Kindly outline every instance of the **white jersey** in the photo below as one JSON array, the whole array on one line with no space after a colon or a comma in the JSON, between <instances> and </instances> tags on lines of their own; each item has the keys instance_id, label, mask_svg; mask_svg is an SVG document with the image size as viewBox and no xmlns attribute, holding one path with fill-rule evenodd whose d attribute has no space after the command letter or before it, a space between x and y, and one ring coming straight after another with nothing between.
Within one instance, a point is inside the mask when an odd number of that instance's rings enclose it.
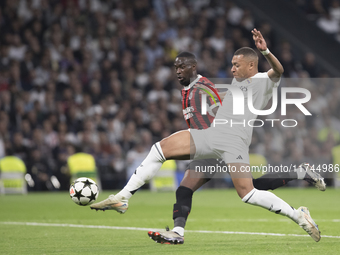
<instances>
[{"instance_id":1,"label":"white jersey","mask_svg":"<svg viewBox=\"0 0 340 255\"><path fill-rule=\"evenodd\" d=\"M253 126L260 124L250 120L256 120L257 115L251 112L248 107L248 91L252 91L252 100L254 108L258 110L262 110L265 107L272 96L272 92L273 88L279 86L280 80L275 83L269 77L267 73L257 73L256 75L241 82L239 82L234 78L231 85L238 87L243 92L244 98L244 114L238 115L233 114L233 96L229 89L226 94L215 118L215 125L210 129L214 130L213 133L219 136L228 135L238 136L242 138L248 146L250 145L252 136Z\"/></svg>"}]
</instances>

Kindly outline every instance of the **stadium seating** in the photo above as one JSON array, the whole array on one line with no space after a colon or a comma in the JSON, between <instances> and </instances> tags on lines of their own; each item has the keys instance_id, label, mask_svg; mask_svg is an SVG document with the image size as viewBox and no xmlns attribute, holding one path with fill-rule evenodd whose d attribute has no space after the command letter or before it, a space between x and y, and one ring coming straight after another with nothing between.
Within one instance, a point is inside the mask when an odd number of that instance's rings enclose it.
<instances>
[{"instance_id":1,"label":"stadium seating","mask_svg":"<svg viewBox=\"0 0 340 255\"><path fill-rule=\"evenodd\" d=\"M156 175L150 182L150 189L153 191L175 191L177 187L176 184L176 173L177 165L175 161L176 160L169 160L164 163L161 168Z\"/></svg>"},{"instance_id":2,"label":"stadium seating","mask_svg":"<svg viewBox=\"0 0 340 255\"><path fill-rule=\"evenodd\" d=\"M24 163L20 158L13 156L7 156L0 160L0 194L13 193L18 193L27 194L27 188L25 178L26 171L26 167Z\"/></svg>"},{"instance_id":3,"label":"stadium seating","mask_svg":"<svg viewBox=\"0 0 340 255\"><path fill-rule=\"evenodd\" d=\"M99 176L98 175L94 157L92 155L85 153L79 152L81 153L77 153L70 156L67 161L68 167L70 171L71 177L71 182L78 178L83 177L87 177L91 179L96 182L99 188L100 189L101 189L101 185Z\"/></svg>"}]
</instances>

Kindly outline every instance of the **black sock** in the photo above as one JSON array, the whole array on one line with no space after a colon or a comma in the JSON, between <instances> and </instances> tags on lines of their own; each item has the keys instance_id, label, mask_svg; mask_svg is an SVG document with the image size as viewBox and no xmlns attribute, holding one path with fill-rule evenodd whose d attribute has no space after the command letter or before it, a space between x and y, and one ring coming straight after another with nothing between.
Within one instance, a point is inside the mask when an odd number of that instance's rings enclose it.
<instances>
[{"instance_id":1,"label":"black sock","mask_svg":"<svg viewBox=\"0 0 340 255\"><path fill-rule=\"evenodd\" d=\"M291 171L293 172L284 172L272 173L268 173L256 179L253 179L253 184L256 189L263 190L269 190L269 189L273 190L279 187L281 187L285 185L290 181L294 180L298 177L297 176L296 172Z\"/></svg>"},{"instance_id":2,"label":"black sock","mask_svg":"<svg viewBox=\"0 0 340 255\"><path fill-rule=\"evenodd\" d=\"M191 210L192 202L193 191L189 188L182 186L180 186L176 191L176 203L173 208L173 213L174 227L183 227L184 229L186 222L187 218Z\"/></svg>"}]
</instances>

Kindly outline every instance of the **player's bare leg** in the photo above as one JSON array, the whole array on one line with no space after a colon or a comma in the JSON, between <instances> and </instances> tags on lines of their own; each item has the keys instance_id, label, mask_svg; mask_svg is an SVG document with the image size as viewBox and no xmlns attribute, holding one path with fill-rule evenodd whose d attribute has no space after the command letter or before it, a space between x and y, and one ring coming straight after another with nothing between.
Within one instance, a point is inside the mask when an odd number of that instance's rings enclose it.
<instances>
[{"instance_id":1,"label":"player's bare leg","mask_svg":"<svg viewBox=\"0 0 340 255\"><path fill-rule=\"evenodd\" d=\"M193 157L196 152L196 149L195 144L189 131L188 130L184 130L175 133L164 139L160 141L160 145L164 156L166 160L176 159L177 160L185 160L190 159L190 155L191 156Z\"/></svg>"},{"instance_id":2,"label":"player's bare leg","mask_svg":"<svg viewBox=\"0 0 340 255\"><path fill-rule=\"evenodd\" d=\"M100 210L115 210L121 213L125 213L128 208L128 201L135 192L148 181L153 178L166 160L171 159L190 159L190 155L196 153L196 148L192 139L189 131L185 130L173 134L159 142L153 145L148 155L137 169L130 179L125 187L116 195L111 195L106 199L100 202L90 205L91 209Z\"/></svg>"},{"instance_id":3,"label":"player's bare leg","mask_svg":"<svg viewBox=\"0 0 340 255\"><path fill-rule=\"evenodd\" d=\"M194 192L201 187L207 182L211 179L207 178L206 179L205 173L199 172L195 172L194 170L190 169L191 170L186 170L183 178L179 186L181 186L186 187L190 189Z\"/></svg>"},{"instance_id":4,"label":"player's bare leg","mask_svg":"<svg viewBox=\"0 0 340 255\"><path fill-rule=\"evenodd\" d=\"M248 203L254 205L260 206L267 209L272 212L283 215L288 217L298 224L302 228L317 242L321 239L320 232L316 224L311 217L309 212L306 207L301 207L297 210L292 207L284 201L272 193L267 191L259 190L255 189L253 186L252 180L249 172L242 172L242 170L249 169L249 165L241 163L236 163L234 164L230 164L230 168L236 170L236 172L230 171L231 176L236 190L238 194L242 199L243 202Z\"/></svg>"}]
</instances>

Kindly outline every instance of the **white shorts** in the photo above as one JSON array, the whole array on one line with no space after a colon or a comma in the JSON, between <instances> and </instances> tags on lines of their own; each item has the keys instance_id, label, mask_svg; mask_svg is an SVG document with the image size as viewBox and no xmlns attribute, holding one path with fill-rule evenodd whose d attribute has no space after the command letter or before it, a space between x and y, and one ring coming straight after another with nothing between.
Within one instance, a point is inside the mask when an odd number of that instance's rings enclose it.
<instances>
[{"instance_id":1,"label":"white shorts","mask_svg":"<svg viewBox=\"0 0 340 255\"><path fill-rule=\"evenodd\" d=\"M214 129L209 128L204 130L189 129L196 148L196 152L193 159L219 158L223 159L225 163L242 163L249 164L249 146L247 145L245 140L238 136L228 135L216 136L216 131L214 134Z\"/></svg>"}]
</instances>

